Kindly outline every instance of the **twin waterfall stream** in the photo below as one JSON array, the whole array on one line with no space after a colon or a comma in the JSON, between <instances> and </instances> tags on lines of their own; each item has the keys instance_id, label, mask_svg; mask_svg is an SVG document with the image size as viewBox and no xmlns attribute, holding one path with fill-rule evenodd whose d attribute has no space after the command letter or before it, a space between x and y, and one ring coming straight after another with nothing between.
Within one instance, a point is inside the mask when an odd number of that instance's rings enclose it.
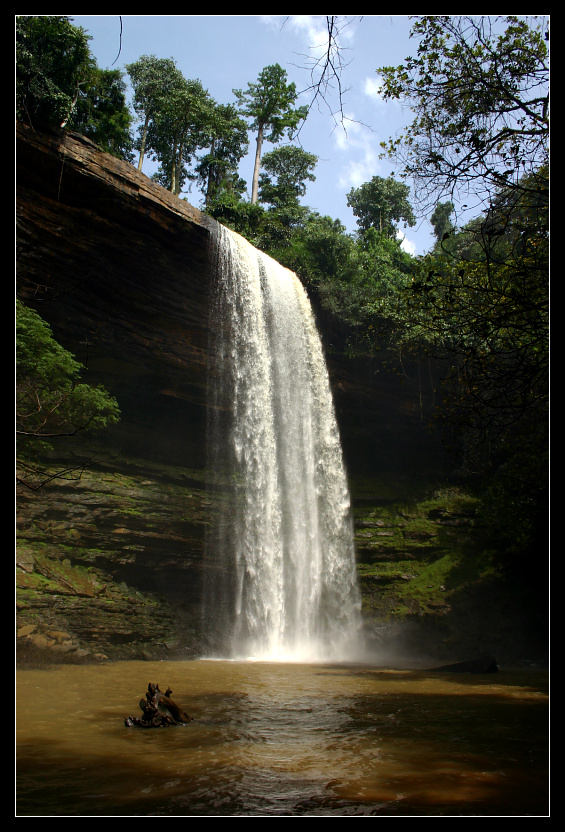
<instances>
[{"instance_id":1,"label":"twin waterfall stream","mask_svg":"<svg viewBox=\"0 0 565 832\"><path fill-rule=\"evenodd\" d=\"M208 542L208 566L205 584L204 630L211 635L210 651L221 657L287 661L350 660L360 654L360 599L356 579L351 508L338 431L323 351L307 295L297 277L236 234L220 226L216 243L216 283L211 311L213 317L210 378L209 468L216 473L227 497L216 529Z\"/></svg>"}]
</instances>

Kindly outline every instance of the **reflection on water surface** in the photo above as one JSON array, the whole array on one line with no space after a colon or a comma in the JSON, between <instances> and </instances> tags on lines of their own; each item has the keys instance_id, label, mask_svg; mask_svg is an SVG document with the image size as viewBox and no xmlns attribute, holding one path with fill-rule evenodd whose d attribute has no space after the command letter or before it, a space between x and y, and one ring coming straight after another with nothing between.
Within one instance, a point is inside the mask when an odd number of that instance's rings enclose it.
<instances>
[{"instance_id":1,"label":"reflection on water surface","mask_svg":"<svg viewBox=\"0 0 565 832\"><path fill-rule=\"evenodd\" d=\"M506 672L482 677L339 665L295 665L249 662L198 661L192 662L136 662L17 671L17 815L290 816L401 815L546 815L548 811L547 674L540 672ZM173 688L172 698L195 719L187 725L160 729L125 728L124 717L140 714L138 703L150 681Z\"/></svg>"}]
</instances>

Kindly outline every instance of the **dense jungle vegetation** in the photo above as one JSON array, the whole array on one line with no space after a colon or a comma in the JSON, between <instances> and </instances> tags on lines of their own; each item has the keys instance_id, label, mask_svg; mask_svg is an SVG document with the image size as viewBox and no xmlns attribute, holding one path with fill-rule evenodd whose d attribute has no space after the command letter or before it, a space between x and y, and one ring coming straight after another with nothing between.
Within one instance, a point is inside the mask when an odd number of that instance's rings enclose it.
<instances>
[{"instance_id":1,"label":"dense jungle vegetation","mask_svg":"<svg viewBox=\"0 0 565 832\"><path fill-rule=\"evenodd\" d=\"M438 397L437 424L455 449L462 479L480 496L484 524L500 567L528 575L530 565L548 550L549 183L548 33L545 18L431 15L413 17L414 55L400 66L376 68L383 79L383 96L408 104L414 118L402 135L382 147L397 162L398 177L375 178L346 194L359 228L351 235L338 219L316 213L304 203L308 182L315 180L316 157L293 142L308 109L296 106L296 88L279 65L264 68L246 90L235 90L232 103L214 102L200 79L185 79L172 61L145 55L122 70L101 70L89 51L88 35L66 16L20 16L16 23L17 117L38 125L46 123L85 134L105 150L142 169L146 157L159 161L156 181L180 197L191 183L201 192L201 209L249 239L256 246L293 270L346 332L349 351L373 355L384 349L420 360L430 355L444 362L442 396ZM400 247L399 224L412 225L424 215L433 225L436 243L427 255L413 258ZM43 341L27 339L18 370L22 407L27 399L28 441L35 430L29 404L33 343L38 358ZM101 392L90 396L92 411L82 417L84 422L118 418L116 407ZM247 152L251 134L257 139L256 163L249 196L238 165ZM461 227L456 220L462 192L476 207L475 218ZM61 390L61 372L47 366L41 379L42 389ZM21 323L22 331L42 331L29 317ZM328 28L330 48L340 50L333 29ZM126 80L132 88L132 105L126 103ZM67 373L69 389L77 386Z\"/></svg>"}]
</instances>

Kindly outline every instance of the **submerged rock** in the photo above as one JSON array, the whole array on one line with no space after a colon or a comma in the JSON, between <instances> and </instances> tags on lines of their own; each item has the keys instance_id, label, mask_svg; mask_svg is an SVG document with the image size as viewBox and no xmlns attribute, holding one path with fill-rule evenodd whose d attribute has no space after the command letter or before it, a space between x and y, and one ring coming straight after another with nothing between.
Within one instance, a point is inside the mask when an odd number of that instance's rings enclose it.
<instances>
[{"instance_id":1,"label":"submerged rock","mask_svg":"<svg viewBox=\"0 0 565 832\"><path fill-rule=\"evenodd\" d=\"M499 668L495 658L490 656L485 656L472 660L464 661L431 669L437 672L472 673L489 673L498 672Z\"/></svg>"}]
</instances>

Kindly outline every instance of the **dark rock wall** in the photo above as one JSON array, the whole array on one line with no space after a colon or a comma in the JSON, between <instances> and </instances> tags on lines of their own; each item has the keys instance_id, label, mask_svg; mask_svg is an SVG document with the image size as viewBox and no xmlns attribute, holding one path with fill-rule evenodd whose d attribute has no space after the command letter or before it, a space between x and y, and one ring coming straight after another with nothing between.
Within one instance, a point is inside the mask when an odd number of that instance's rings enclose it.
<instances>
[{"instance_id":1,"label":"dark rock wall","mask_svg":"<svg viewBox=\"0 0 565 832\"><path fill-rule=\"evenodd\" d=\"M119 432L124 440L157 455L168 451L177 458L170 418L176 421L186 411L202 427L206 380L208 260L209 219L180 199L173 197L131 166L98 151L92 143L77 135L38 134L19 125L17 137L17 268L19 297L36 308L51 325L56 338L88 367L89 374L102 382L119 397L124 417ZM200 452L201 436L191 431L183 440L191 439L193 453Z\"/></svg>"}]
</instances>

